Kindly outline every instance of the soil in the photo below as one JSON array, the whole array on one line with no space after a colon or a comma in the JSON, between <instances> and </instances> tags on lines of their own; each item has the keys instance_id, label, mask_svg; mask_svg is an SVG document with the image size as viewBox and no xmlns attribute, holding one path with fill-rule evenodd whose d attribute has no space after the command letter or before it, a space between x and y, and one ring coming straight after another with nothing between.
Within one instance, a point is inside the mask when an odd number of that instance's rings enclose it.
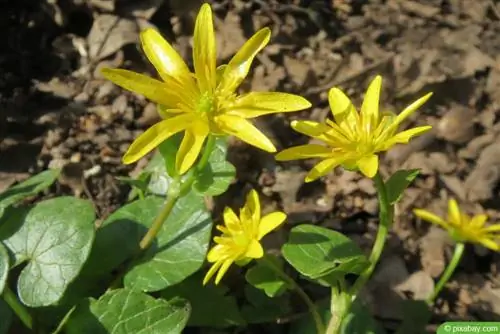
<instances>
[{"instance_id":1,"label":"soil","mask_svg":"<svg viewBox=\"0 0 500 334\"><path fill-rule=\"evenodd\" d=\"M444 214L448 198L454 197L471 213L486 212L494 222L500 218L500 2L495 0L369 0L344 0L232 1L212 1L216 17L219 63L226 62L257 29L268 25L273 33L270 45L260 53L242 90L275 90L301 94L310 100L314 108L301 112L264 117L256 122L280 149L307 142L306 138L292 131L288 124L295 119L319 120L329 115L327 91L338 85L359 103L370 80L377 74L383 75L383 108L398 112L407 104L429 91L435 92L432 98L404 126L430 124L434 126L431 132L389 152L382 158L381 171L386 176L400 168L421 168L421 174L408 190L397 208L396 221L382 260L364 297L376 317L389 329L402 316L393 299L402 298L425 298L450 257L452 246L445 233L415 219L411 211L415 206ZM0 138L0 191L32 174L50 167L63 167L63 176L43 197L75 195L92 200L100 218L104 218L125 202L130 188L115 177L135 175L148 160L124 167L120 162L121 156L136 136L158 120L154 105L141 96L127 92L104 80L97 72L103 66L121 67L156 75L140 51L137 32L152 24L189 60L192 26L200 1L72 0L35 1L25 0L2 0L0 4ZM238 205L249 188L256 188L264 196L265 210L282 209L289 215L289 226L306 221L336 229L349 235L369 252L376 229L378 207L373 184L358 174L339 169L318 181L306 185L302 180L313 161L278 163L271 156L233 139L228 158L237 168L237 178L227 193L214 199L214 216L218 216L222 207ZM471 245L457 271L434 307L429 333L445 320L500 320L500 255ZM268 243L275 248L287 235L283 232ZM392 293L396 298L385 298Z\"/></svg>"}]
</instances>

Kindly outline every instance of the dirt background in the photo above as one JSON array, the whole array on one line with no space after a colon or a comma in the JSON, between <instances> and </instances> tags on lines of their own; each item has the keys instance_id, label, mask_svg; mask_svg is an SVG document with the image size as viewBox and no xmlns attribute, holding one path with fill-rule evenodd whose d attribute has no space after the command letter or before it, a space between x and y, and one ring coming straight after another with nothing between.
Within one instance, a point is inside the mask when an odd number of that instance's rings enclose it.
<instances>
[{"instance_id":1,"label":"dirt background","mask_svg":"<svg viewBox=\"0 0 500 334\"><path fill-rule=\"evenodd\" d=\"M403 317L397 303L401 298L422 299L428 295L451 255L452 247L446 233L414 218L410 210L416 206L444 214L448 198L454 197L471 213L486 212L494 222L500 219L500 10L500 1L442 0L403 1L391 0L273 1L252 0L248 1L212 1L216 22L219 63L227 61L258 28L269 26L273 33L271 42L256 59L253 70L240 90L276 90L301 94L313 102L313 109L284 115L267 116L256 121L279 149L307 142L306 138L292 131L288 124L295 119L321 120L328 115L327 92L332 86L340 86L358 102L371 79L377 74L383 75L382 107L399 112L407 103L432 90L435 96L404 126L430 124L435 126L431 132L412 141L410 145L396 147L383 157L381 169L385 176L399 168L421 168L422 172L397 207L397 218L382 260L364 296L374 315L390 330ZM0 7L0 191L34 173L50 167L63 167L63 176L43 197L73 194L92 200L100 218L104 218L125 202L130 189L114 177L134 175L146 164L147 159L131 166L120 165L120 159L132 139L158 120L155 107L143 97L124 91L101 77L97 71L103 66L122 67L156 75L140 51L138 32L146 26L156 26L190 62L192 28L200 0L45 0L1 0ZM304 185L303 177L314 161L275 163L273 156L232 140L228 159L237 167L237 179L227 193L211 202L216 219L224 205L238 206L251 186L263 194L265 210L281 209L289 214L288 227L307 221L336 229L349 235L369 252L376 231L378 206L372 183L358 174L339 169L319 181ZM480 247L469 246L457 271L437 302L428 330L432 333L443 320L500 320L500 256ZM287 237L283 231L266 241L270 247L278 247Z\"/></svg>"}]
</instances>

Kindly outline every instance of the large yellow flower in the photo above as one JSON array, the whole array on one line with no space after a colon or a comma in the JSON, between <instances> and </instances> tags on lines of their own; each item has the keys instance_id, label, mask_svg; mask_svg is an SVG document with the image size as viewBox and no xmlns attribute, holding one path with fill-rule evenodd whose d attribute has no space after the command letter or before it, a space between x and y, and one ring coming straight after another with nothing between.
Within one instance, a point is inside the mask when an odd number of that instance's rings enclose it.
<instances>
[{"instance_id":1,"label":"large yellow flower","mask_svg":"<svg viewBox=\"0 0 500 334\"><path fill-rule=\"evenodd\" d=\"M349 98L339 88L331 88L328 98L334 121L328 120L324 123L319 123L311 121L293 121L291 125L294 130L323 142L327 145L310 144L298 146L286 149L276 155L276 159L282 161L312 158L319 158L324 159L312 168L306 178L307 183L327 174L337 166L341 165L348 169L359 170L366 176L372 178L378 171L378 158L377 153L384 151L399 143L406 143L413 137L429 130L432 126L421 126L397 133L400 123L427 101L431 93L424 96L407 107L397 116L389 112L379 113L379 101L382 79L379 75L369 84L360 112L358 113Z\"/></svg>"},{"instance_id":2,"label":"large yellow flower","mask_svg":"<svg viewBox=\"0 0 500 334\"><path fill-rule=\"evenodd\" d=\"M461 211L458 206L456 200L452 199L448 201L448 216L446 220L428 211L420 209L415 209L414 212L416 216L431 223L441 226L448 231L453 238L460 242L468 242L480 244L495 251L500 251L500 224L497 224L486 226L487 216L483 214L476 215L472 217Z\"/></svg>"},{"instance_id":3,"label":"large yellow flower","mask_svg":"<svg viewBox=\"0 0 500 334\"><path fill-rule=\"evenodd\" d=\"M123 162L127 164L137 161L165 140L176 133L184 131L184 137L176 157L176 168L183 175L195 162L208 135L233 135L254 146L270 152L276 151L272 142L253 125L248 119L272 113L296 111L310 107L310 103L302 97L291 94L272 92L253 92L238 96L235 92L248 73L253 60L258 52L267 44L270 38L270 30L266 28L260 30L248 40L227 64L216 68L216 47L211 7L205 3L201 8L195 23L193 52L194 72L193 74L181 57L165 39L154 29L147 29L140 34L141 42L145 53L160 75L161 81L133 72L121 69L103 69L102 72L105 77L121 87L141 94L160 105L161 114L165 119L154 125L136 139L131 145L123 158Z\"/></svg>"},{"instance_id":4,"label":"large yellow flower","mask_svg":"<svg viewBox=\"0 0 500 334\"><path fill-rule=\"evenodd\" d=\"M207 261L214 263L204 278L203 284L206 284L211 278L218 271L215 281L217 285L232 263L243 265L254 259L260 258L264 255L264 251L260 243L261 238L282 224L286 220L286 215L282 212L274 212L261 217L260 203L258 195L255 190L251 190L247 196L245 205L240 211L239 219L232 209L226 207L223 214L225 226L218 225L217 229L222 232L222 236L214 237L216 245L211 249L207 255Z\"/></svg>"}]
</instances>

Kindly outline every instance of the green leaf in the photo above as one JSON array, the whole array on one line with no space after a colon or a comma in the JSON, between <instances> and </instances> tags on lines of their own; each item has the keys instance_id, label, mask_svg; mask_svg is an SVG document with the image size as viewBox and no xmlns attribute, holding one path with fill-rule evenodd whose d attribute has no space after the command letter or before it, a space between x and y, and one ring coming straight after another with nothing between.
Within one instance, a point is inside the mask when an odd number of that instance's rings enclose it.
<instances>
[{"instance_id":1,"label":"green leaf","mask_svg":"<svg viewBox=\"0 0 500 334\"><path fill-rule=\"evenodd\" d=\"M287 316L293 312L288 294L284 294L273 298L268 297L264 292L250 285L245 285L245 296L248 302L248 303L242 306L242 313L245 320L249 323L265 323L276 322L276 319ZM272 324L266 324L267 326Z\"/></svg>"},{"instance_id":2,"label":"green leaf","mask_svg":"<svg viewBox=\"0 0 500 334\"><path fill-rule=\"evenodd\" d=\"M10 308L4 301L1 297L0 299L0 334L7 334L9 330L11 324L12 318L12 312Z\"/></svg>"},{"instance_id":3,"label":"green leaf","mask_svg":"<svg viewBox=\"0 0 500 334\"><path fill-rule=\"evenodd\" d=\"M289 241L283 246L282 251L285 258L293 267L303 275L311 279L315 279L324 284L331 285L335 283L339 277L349 273L358 274L368 266L369 262L359 247L349 238L338 232L317 226L304 224L293 228L290 233Z\"/></svg>"},{"instance_id":4,"label":"green leaf","mask_svg":"<svg viewBox=\"0 0 500 334\"><path fill-rule=\"evenodd\" d=\"M426 327L432 316L432 313L428 305L424 301L420 300L403 300L401 305L402 313L404 316L403 321L399 328L397 329L396 334L414 334L425 333Z\"/></svg>"},{"instance_id":5,"label":"green leaf","mask_svg":"<svg viewBox=\"0 0 500 334\"><path fill-rule=\"evenodd\" d=\"M190 305L184 300L167 301L162 299L156 299L141 292L127 289L117 289L109 292L100 297L98 301L92 300L78 305L75 311L71 316L66 326L66 333L71 334L91 333L96 334L147 334L151 333L166 334L172 334L181 333L185 326L190 313Z\"/></svg>"},{"instance_id":6,"label":"green leaf","mask_svg":"<svg viewBox=\"0 0 500 334\"><path fill-rule=\"evenodd\" d=\"M298 334L313 333L317 333L316 325L310 312L308 312L305 316L300 318L292 323L288 332L288 334ZM318 303L316 304L318 312L323 321L324 324L328 324L328 322L331 316L330 310L328 306L328 302L326 301L323 303ZM351 334L366 334L364 333L358 332L348 333Z\"/></svg>"},{"instance_id":7,"label":"green leaf","mask_svg":"<svg viewBox=\"0 0 500 334\"><path fill-rule=\"evenodd\" d=\"M60 197L41 202L33 206L27 213L22 226L14 234L4 241L5 245L11 250L15 257L15 265L28 260L28 264L21 272L18 282L18 294L22 302L31 307L37 307L51 305L59 301L67 287L79 273L90 252L94 236L94 221L95 217L92 204L88 201L71 197Z\"/></svg>"},{"instance_id":8,"label":"green leaf","mask_svg":"<svg viewBox=\"0 0 500 334\"><path fill-rule=\"evenodd\" d=\"M34 195L43 190L47 188L55 182L60 173L60 169L53 169L44 171L8 189L4 192L0 194L0 217L5 209L5 208L21 200Z\"/></svg>"},{"instance_id":9,"label":"green leaf","mask_svg":"<svg viewBox=\"0 0 500 334\"><path fill-rule=\"evenodd\" d=\"M401 198L405 190L413 181L419 174L419 169L412 169L410 170L399 170L394 173L385 183L388 199L390 204L392 205L398 202Z\"/></svg>"},{"instance_id":10,"label":"green leaf","mask_svg":"<svg viewBox=\"0 0 500 334\"><path fill-rule=\"evenodd\" d=\"M289 287L287 283L271 269L263 263L261 261L257 261L257 264L248 270L245 277L248 283L252 284L255 287L265 292L267 296L274 297L282 294ZM270 255L265 255L268 261L272 261L277 267L282 268L284 264L277 257Z\"/></svg>"},{"instance_id":11,"label":"green leaf","mask_svg":"<svg viewBox=\"0 0 500 334\"><path fill-rule=\"evenodd\" d=\"M221 138L217 138L212 152L209 158L208 163L197 175L193 187L194 190L201 194L213 196L219 195L225 192L234 179L236 174L236 169L231 163L226 160L227 150L227 142L226 138Z\"/></svg>"},{"instance_id":12,"label":"green leaf","mask_svg":"<svg viewBox=\"0 0 500 334\"><path fill-rule=\"evenodd\" d=\"M343 320L339 334L385 334L385 330L375 321L368 310L360 303L356 300L352 305L350 311Z\"/></svg>"},{"instance_id":13,"label":"green leaf","mask_svg":"<svg viewBox=\"0 0 500 334\"><path fill-rule=\"evenodd\" d=\"M209 213L204 204L203 198L191 192L177 201L171 213L164 223L155 241L138 262L126 275L124 279L124 286L145 291L157 291L180 282L198 270L203 264L208 247L212 225L212 221ZM144 226L149 228L163 204L162 199L150 199L148 206L156 206L156 214L153 209L148 209L149 214L144 216L138 211L129 213L129 218Z\"/></svg>"},{"instance_id":14,"label":"green leaf","mask_svg":"<svg viewBox=\"0 0 500 334\"><path fill-rule=\"evenodd\" d=\"M9 271L9 255L6 249L2 243L0 241L0 295L1 295L5 286L7 280L7 276Z\"/></svg>"},{"instance_id":15,"label":"green leaf","mask_svg":"<svg viewBox=\"0 0 500 334\"><path fill-rule=\"evenodd\" d=\"M234 296L228 295L228 289L222 284L218 285L210 284L206 286L202 286L203 277L200 272L179 283L166 289L161 292L162 297L169 299L177 296L188 300L192 308L191 316L188 322L189 326L204 326L223 327L241 325L245 324Z\"/></svg>"}]
</instances>

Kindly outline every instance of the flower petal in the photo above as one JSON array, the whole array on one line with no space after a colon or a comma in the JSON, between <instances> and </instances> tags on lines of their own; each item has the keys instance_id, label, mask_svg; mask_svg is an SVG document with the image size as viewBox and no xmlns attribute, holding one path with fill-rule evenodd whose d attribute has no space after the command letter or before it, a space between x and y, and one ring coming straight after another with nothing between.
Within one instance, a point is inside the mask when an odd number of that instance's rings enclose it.
<instances>
[{"instance_id":1,"label":"flower petal","mask_svg":"<svg viewBox=\"0 0 500 334\"><path fill-rule=\"evenodd\" d=\"M340 125L342 123L346 121L351 124L355 124L357 119L356 114L357 113L349 98L338 88L335 87L330 89L328 97L330 108L336 123Z\"/></svg>"},{"instance_id":2,"label":"flower petal","mask_svg":"<svg viewBox=\"0 0 500 334\"><path fill-rule=\"evenodd\" d=\"M413 211L415 215L421 219L426 221L440 226L448 230L450 226L445 220L438 216L426 210L420 209L414 209Z\"/></svg>"},{"instance_id":3,"label":"flower petal","mask_svg":"<svg viewBox=\"0 0 500 334\"><path fill-rule=\"evenodd\" d=\"M369 132L373 131L372 127L377 126L379 117L379 102L382 80L381 76L376 76L372 81L369 86L367 90L362 104L361 111L361 119L362 127L363 131Z\"/></svg>"},{"instance_id":4,"label":"flower petal","mask_svg":"<svg viewBox=\"0 0 500 334\"><path fill-rule=\"evenodd\" d=\"M494 251L499 251L500 249L500 244L489 238L485 237L477 240L473 240L488 248Z\"/></svg>"},{"instance_id":5,"label":"flower petal","mask_svg":"<svg viewBox=\"0 0 500 334\"><path fill-rule=\"evenodd\" d=\"M377 155L373 154L368 156L363 157L357 161L357 165L359 169L362 174L369 178L373 178L377 172L378 170L379 160Z\"/></svg>"},{"instance_id":6,"label":"flower petal","mask_svg":"<svg viewBox=\"0 0 500 334\"><path fill-rule=\"evenodd\" d=\"M170 94L165 83L141 74L127 70L119 69L103 68L100 73L107 79L127 90L143 95L154 102L161 104L170 108L175 108L179 100L174 94Z\"/></svg>"},{"instance_id":7,"label":"flower petal","mask_svg":"<svg viewBox=\"0 0 500 334\"><path fill-rule=\"evenodd\" d=\"M310 172L306 175L305 182L311 182L327 174L333 170L336 167L342 163L345 159L343 156L342 157L338 157L326 159L320 162L313 167Z\"/></svg>"},{"instance_id":8,"label":"flower petal","mask_svg":"<svg viewBox=\"0 0 500 334\"><path fill-rule=\"evenodd\" d=\"M261 219L259 226L258 240L259 240L266 235L275 229L283 223L287 217L285 213L281 212L274 212L266 215Z\"/></svg>"},{"instance_id":9,"label":"flower petal","mask_svg":"<svg viewBox=\"0 0 500 334\"><path fill-rule=\"evenodd\" d=\"M419 135L430 130L433 126L419 126L421 127L412 128L401 132L388 139L383 145L385 149L389 149L391 147L396 144L404 144L408 143L411 138L415 136Z\"/></svg>"},{"instance_id":10,"label":"flower petal","mask_svg":"<svg viewBox=\"0 0 500 334\"><path fill-rule=\"evenodd\" d=\"M158 31L152 28L148 28L141 32L140 37L143 49L149 60L154 66L163 80L168 81L169 77L184 78L191 78L191 74L186 64L180 55L175 50L161 35Z\"/></svg>"},{"instance_id":11,"label":"flower petal","mask_svg":"<svg viewBox=\"0 0 500 334\"><path fill-rule=\"evenodd\" d=\"M219 261L214 264L213 264L209 270L206 274L203 281L203 285L206 285L208 282L222 265L224 261Z\"/></svg>"},{"instance_id":12,"label":"flower petal","mask_svg":"<svg viewBox=\"0 0 500 334\"><path fill-rule=\"evenodd\" d=\"M490 225L483 228L482 231L487 233L496 232L500 232L500 224L493 224L495 225Z\"/></svg>"},{"instance_id":13,"label":"flower petal","mask_svg":"<svg viewBox=\"0 0 500 334\"><path fill-rule=\"evenodd\" d=\"M215 284L217 285L228 270L231 265L234 261L233 259L229 259L224 261L219 270L215 280Z\"/></svg>"},{"instance_id":14,"label":"flower petal","mask_svg":"<svg viewBox=\"0 0 500 334\"><path fill-rule=\"evenodd\" d=\"M248 219L257 224L260 220L261 211L260 204L260 200L257 192L253 189L252 188L247 195L245 204L244 206L249 217L245 217Z\"/></svg>"},{"instance_id":15,"label":"flower petal","mask_svg":"<svg viewBox=\"0 0 500 334\"><path fill-rule=\"evenodd\" d=\"M429 93L424 96L420 98L405 108L401 113L397 115L392 126L398 126L405 119L418 109L421 106L432 96L432 93Z\"/></svg>"},{"instance_id":16,"label":"flower petal","mask_svg":"<svg viewBox=\"0 0 500 334\"><path fill-rule=\"evenodd\" d=\"M450 199L448 203L448 222L456 226L459 226L463 224L461 217L462 216L456 200L454 199Z\"/></svg>"},{"instance_id":17,"label":"flower petal","mask_svg":"<svg viewBox=\"0 0 500 334\"><path fill-rule=\"evenodd\" d=\"M332 154L332 149L325 146L313 144L305 144L307 145L302 145L289 148L284 150L280 152L275 155L275 159L278 161L285 161L302 159L315 158L326 158Z\"/></svg>"},{"instance_id":18,"label":"flower petal","mask_svg":"<svg viewBox=\"0 0 500 334\"><path fill-rule=\"evenodd\" d=\"M223 259L227 256L227 246L219 244L217 244L211 248L207 255L207 261L213 263L213 262L217 262Z\"/></svg>"},{"instance_id":19,"label":"flower petal","mask_svg":"<svg viewBox=\"0 0 500 334\"><path fill-rule=\"evenodd\" d=\"M270 40L271 32L269 28L263 28L254 34L239 50L232 58L229 63L228 63L218 88L223 91L230 92L234 92L246 76L247 76L254 58L267 44Z\"/></svg>"},{"instance_id":20,"label":"flower petal","mask_svg":"<svg viewBox=\"0 0 500 334\"><path fill-rule=\"evenodd\" d=\"M184 136L179 149L176 156L176 168L180 175L185 174L193 165L198 157L203 146L203 144L209 133L209 129L208 125L202 122L195 122L192 126L185 131Z\"/></svg>"},{"instance_id":21,"label":"flower petal","mask_svg":"<svg viewBox=\"0 0 500 334\"><path fill-rule=\"evenodd\" d=\"M264 115L280 112L291 112L306 109L311 107L311 103L302 97L297 95L277 92L252 92L241 96L237 99L231 109L230 113L245 118L252 118Z\"/></svg>"},{"instance_id":22,"label":"flower petal","mask_svg":"<svg viewBox=\"0 0 500 334\"><path fill-rule=\"evenodd\" d=\"M181 115L168 119L162 121L154 125L148 129L137 138L134 141L130 146L122 159L124 164L130 164L142 158L169 137L185 129L193 120L194 116L191 114L181 114Z\"/></svg>"},{"instance_id":23,"label":"flower petal","mask_svg":"<svg viewBox=\"0 0 500 334\"><path fill-rule=\"evenodd\" d=\"M240 117L232 115L222 115L215 117L215 121L221 130L229 135L233 135L237 137L243 141L249 144L269 152L276 152L276 149L272 142L250 122Z\"/></svg>"},{"instance_id":24,"label":"flower petal","mask_svg":"<svg viewBox=\"0 0 500 334\"><path fill-rule=\"evenodd\" d=\"M194 33L193 58L195 73L198 80L199 87L202 92L211 91L216 87L216 47L211 6L205 2L201 7L196 19Z\"/></svg>"},{"instance_id":25,"label":"flower petal","mask_svg":"<svg viewBox=\"0 0 500 334\"><path fill-rule=\"evenodd\" d=\"M488 218L488 216L484 214L479 214L472 217L469 222L470 227L476 229L480 229L484 231L483 227L485 224Z\"/></svg>"},{"instance_id":26,"label":"flower petal","mask_svg":"<svg viewBox=\"0 0 500 334\"><path fill-rule=\"evenodd\" d=\"M246 252L243 256L254 259L260 258L264 255L264 251L260 242L254 239L252 239L247 248Z\"/></svg>"},{"instance_id":27,"label":"flower petal","mask_svg":"<svg viewBox=\"0 0 500 334\"><path fill-rule=\"evenodd\" d=\"M229 207L225 207L223 212L223 216L224 222L229 231L234 234L239 232L241 228L240 227L240 221L238 217L233 210Z\"/></svg>"},{"instance_id":28,"label":"flower petal","mask_svg":"<svg viewBox=\"0 0 500 334\"><path fill-rule=\"evenodd\" d=\"M312 121L292 121L291 123L291 127L296 131L310 137L317 138L323 138L323 134L331 129L330 127L325 124Z\"/></svg>"}]
</instances>

